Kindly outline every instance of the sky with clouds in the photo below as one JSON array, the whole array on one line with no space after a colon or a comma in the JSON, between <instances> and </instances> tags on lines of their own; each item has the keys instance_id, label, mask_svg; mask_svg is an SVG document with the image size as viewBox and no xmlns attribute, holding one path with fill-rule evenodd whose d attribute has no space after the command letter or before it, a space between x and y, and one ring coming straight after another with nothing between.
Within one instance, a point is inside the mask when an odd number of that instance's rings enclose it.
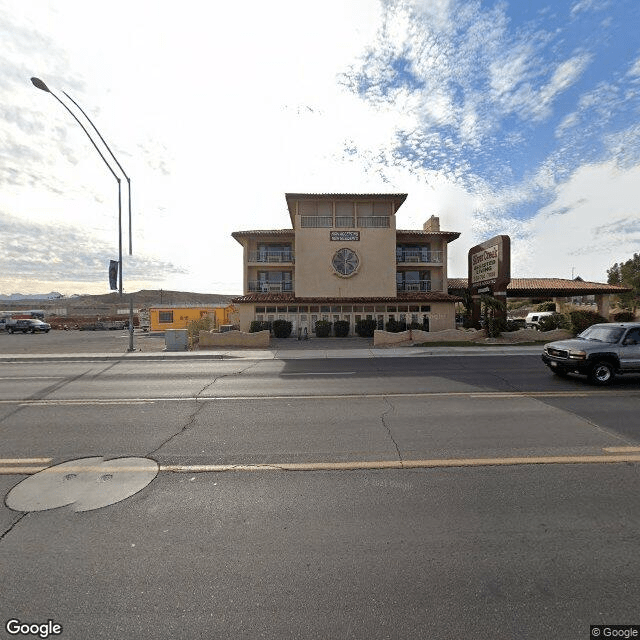
<instances>
[{"instance_id":1,"label":"sky with clouds","mask_svg":"<svg viewBox=\"0 0 640 640\"><path fill-rule=\"evenodd\" d=\"M468 248L499 233L512 236L512 277L573 277L606 282L606 269L640 251L640 2L636 0L323 0L322 4L287 0L228 3L111 0L108 4L79 0L0 0L0 293L107 293L107 264L118 257L118 184L78 125L54 98L30 84L34 75L72 108L64 91L87 112L130 177L133 215L133 256L127 255L128 235L126 181L122 181L123 203L124 287L127 292L146 288L242 294L242 248L229 236L234 230L288 228L285 192L409 193L397 216L397 228L419 228L433 214L440 216L442 228L463 234L450 247L449 276L465 276Z\"/></svg>"}]
</instances>

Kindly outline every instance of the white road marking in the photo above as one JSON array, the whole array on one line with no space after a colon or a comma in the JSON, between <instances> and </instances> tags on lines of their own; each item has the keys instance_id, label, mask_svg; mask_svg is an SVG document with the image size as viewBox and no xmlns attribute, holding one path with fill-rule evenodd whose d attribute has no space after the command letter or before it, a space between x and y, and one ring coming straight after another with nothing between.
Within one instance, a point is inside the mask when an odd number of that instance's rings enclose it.
<instances>
[{"instance_id":1,"label":"white road marking","mask_svg":"<svg viewBox=\"0 0 640 640\"><path fill-rule=\"evenodd\" d=\"M9 458L5 459L0 459L0 464L4 465L9 464L15 464L38 463L46 463L50 462L53 458Z\"/></svg>"},{"instance_id":2,"label":"white road marking","mask_svg":"<svg viewBox=\"0 0 640 640\"><path fill-rule=\"evenodd\" d=\"M66 376L1 376L0 380L14 381L29 380L38 380L59 379L64 379Z\"/></svg>"},{"instance_id":3,"label":"white road marking","mask_svg":"<svg viewBox=\"0 0 640 640\"><path fill-rule=\"evenodd\" d=\"M278 375L283 376L305 376L326 375L333 375L337 376L346 375L355 375L357 372L300 372L298 373L282 373Z\"/></svg>"},{"instance_id":4,"label":"white road marking","mask_svg":"<svg viewBox=\"0 0 640 640\"><path fill-rule=\"evenodd\" d=\"M533 391L511 392L482 392L478 391L405 393L395 392L362 394L343 394L265 395L235 396L198 396L197 402L236 401L297 400L321 400L395 398L438 398L453 397L474 399L514 399L567 397L576 398L601 396L618 397L622 395L628 397L637 396L640 392L631 392L627 389L623 392L590 390L586 391ZM0 405L45 406L72 405L115 405L146 404L158 402L192 402L196 399L195 395L194 396L172 397L103 399L97 398L75 399L6 399L0 400Z\"/></svg>"}]
</instances>

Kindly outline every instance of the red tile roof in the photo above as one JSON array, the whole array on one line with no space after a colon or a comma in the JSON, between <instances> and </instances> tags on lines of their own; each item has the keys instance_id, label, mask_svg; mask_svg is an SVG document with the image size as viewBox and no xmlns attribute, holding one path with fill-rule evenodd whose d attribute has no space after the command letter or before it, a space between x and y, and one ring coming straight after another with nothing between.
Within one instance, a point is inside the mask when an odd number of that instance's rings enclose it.
<instances>
[{"instance_id":1,"label":"red tile roof","mask_svg":"<svg viewBox=\"0 0 640 640\"><path fill-rule=\"evenodd\" d=\"M299 304L366 304L385 303L389 304L405 302L429 303L434 302L460 302L461 298L441 292L408 292L399 293L397 297L339 297L297 297L292 293L253 293L243 296L234 298L230 301L237 304L250 303L276 303Z\"/></svg>"},{"instance_id":2,"label":"red tile roof","mask_svg":"<svg viewBox=\"0 0 640 640\"><path fill-rule=\"evenodd\" d=\"M236 231L231 234L233 238L237 240L239 237L264 236L294 236L295 234L294 229L272 229L270 230L258 230Z\"/></svg>"},{"instance_id":3,"label":"red tile roof","mask_svg":"<svg viewBox=\"0 0 640 640\"><path fill-rule=\"evenodd\" d=\"M424 238L426 239L431 236L442 236L447 238L447 242L450 242L458 238L461 234L460 232L446 231L434 231L412 230L396 230L396 240L414 240L418 238Z\"/></svg>"},{"instance_id":4,"label":"red tile roof","mask_svg":"<svg viewBox=\"0 0 640 640\"><path fill-rule=\"evenodd\" d=\"M518 297L527 297L543 295L548 296L571 296L624 293L631 289L603 283L587 282L580 280L573 280L557 278L512 278L507 288L507 296ZM448 278L448 291L457 291L468 287L468 278Z\"/></svg>"}]
</instances>

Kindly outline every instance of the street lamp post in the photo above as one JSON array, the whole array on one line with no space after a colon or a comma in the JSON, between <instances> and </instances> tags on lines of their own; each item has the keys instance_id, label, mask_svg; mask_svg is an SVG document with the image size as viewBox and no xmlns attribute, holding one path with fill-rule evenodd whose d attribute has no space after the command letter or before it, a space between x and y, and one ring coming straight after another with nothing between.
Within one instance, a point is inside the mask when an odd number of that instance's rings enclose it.
<instances>
[{"instance_id":1,"label":"street lamp post","mask_svg":"<svg viewBox=\"0 0 640 640\"><path fill-rule=\"evenodd\" d=\"M117 182L118 184L118 218L119 240L119 294L121 298L123 294L123 271L122 248L122 218L121 179L116 173L103 154L86 128L73 112L56 94L52 92L44 82L38 78L32 77L31 81L35 87L53 96L73 117L83 130ZM127 180L128 186L129 221L129 255L132 255L131 198L131 181L102 136L95 125L83 109L64 90L63 92L74 104L82 113L90 124ZM133 338L133 299L131 294L130 299L129 322L129 346L128 351L134 351Z\"/></svg>"}]
</instances>

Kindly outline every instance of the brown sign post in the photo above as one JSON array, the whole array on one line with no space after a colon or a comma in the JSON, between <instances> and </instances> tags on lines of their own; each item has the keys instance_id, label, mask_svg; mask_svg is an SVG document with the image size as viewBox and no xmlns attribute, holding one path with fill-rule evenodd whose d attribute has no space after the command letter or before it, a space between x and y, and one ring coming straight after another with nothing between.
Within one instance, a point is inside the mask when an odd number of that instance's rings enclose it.
<instances>
[{"instance_id":1,"label":"brown sign post","mask_svg":"<svg viewBox=\"0 0 640 640\"><path fill-rule=\"evenodd\" d=\"M480 321L480 300L482 295L489 295L496 298L504 303L504 310L496 312L496 317L506 317L507 286L510 282L511 276L510 269L511 265L510 254L510 237L506 235L499 235L471 248L468 254L468 288L473 300L472 313L472 322L474 326Z\"/></svg>"}]
</instances>

